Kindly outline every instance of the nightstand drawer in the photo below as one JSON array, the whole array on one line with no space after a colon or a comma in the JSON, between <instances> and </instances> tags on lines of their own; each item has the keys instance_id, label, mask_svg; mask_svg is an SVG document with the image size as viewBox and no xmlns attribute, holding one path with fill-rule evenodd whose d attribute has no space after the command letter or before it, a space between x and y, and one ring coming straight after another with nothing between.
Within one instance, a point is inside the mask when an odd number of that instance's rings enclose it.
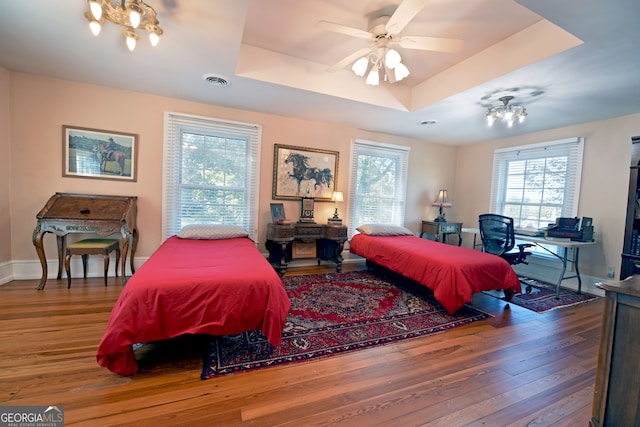
<instances>
[{"instance_id":1,"label":"nightstand drawer","mask_svg":"<svg viewBox=\"0 0 640 427\"><path fill-rule=\"evenodd\" d=\"M440 230L439 228L440 233L457 233L461 232L461 224L453 223L445 223L441 225L440 226Z\"/></svg>"},{"instance_id":2,"label":"nightstand drawer","mask_svg":"<svg viewBox=\"0 0 640 427\"><path fill-rule=\"evenodd\" d=\"M462 229L462 223L458 223L442 221L423 221L420 236L421 238L425 236L429 239L444 243L447 241L447 235L456 235L458 239L458 246L462 245L462 239L461 235Z\"/></svg>"}]
</instances>

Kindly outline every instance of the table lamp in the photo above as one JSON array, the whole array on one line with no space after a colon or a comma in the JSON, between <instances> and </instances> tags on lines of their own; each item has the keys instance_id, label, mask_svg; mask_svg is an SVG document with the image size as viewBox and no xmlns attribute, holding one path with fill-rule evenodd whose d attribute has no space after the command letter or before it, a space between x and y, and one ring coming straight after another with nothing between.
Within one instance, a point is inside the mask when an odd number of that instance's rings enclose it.
<instances>
[{"instance_id":1,"label":"table lamp","mask_svg":"<svg viewBox=\"0 0 640 427\"><path fill-rule=\"evenodd\" d=\"M340 223L340 225L342 221L339 217L337 203L339 202L343 202L344 200L343 192L338 191L334 191L332 198L332 201L336 202L336 205L334 213L332 218L330 218L330 223Z\"/></svg>"},{"instance_id":2,"label":"table lamp","mask_svg":"<svg viewBox=\"0 0 640 427\"><path fill-rule=\"evenodd\" d=\"M452 203L448 199L447 194L447 190L440 190L436 199L431 205L439 207L439 216L433 220L436 222L446 222L445 216L443 210L444 207L451 207Z\"/></svg>"}]
</instances>

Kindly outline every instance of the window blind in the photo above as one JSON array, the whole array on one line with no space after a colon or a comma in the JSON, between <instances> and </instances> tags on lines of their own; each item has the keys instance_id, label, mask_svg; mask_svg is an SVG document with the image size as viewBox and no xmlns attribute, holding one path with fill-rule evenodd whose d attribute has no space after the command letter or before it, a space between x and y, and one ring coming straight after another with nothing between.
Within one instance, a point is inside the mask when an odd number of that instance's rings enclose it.
<instances>
[{"instance_id":1,"label":"window blind","mask_svg":"<svg viewBox=\"0 0 640 427\"><path fill-rule=\"evenodd\" d=\"M404 225L406 201L406 188L408 168L409 147L400 146L361 140L355 140L351 146L350 183L349 214L350 233L353 235L357 226L368 223L376 223L398 225Z\"/></svg>"},{"instance_id":2,"label":"window blind","mask_svg":"<svg viewBox=\"0 0 640 427\"><path fill-rule=\"evenodd\" d=\"M184 225L197 223L234 224L245 228L253 240L257 242L258 206L260 166L261 126L173 112L166 112L165 117L163 178L163 237L166 238L177 233Z\"/></svg>"},{"instance_id":3,"label":"window blind","mask_svg":"<svg viewBox=\"0 0 640 427\"><path fill-rule=\"evenodd\" d=\"M495 150L494 155L490 207L489 211L513 217L517 227L531 226L538 228L554 221L556 217L577 217L581 178L584 142L583 138L575 137L561 140Z\"/></svg>"}]
</instances>

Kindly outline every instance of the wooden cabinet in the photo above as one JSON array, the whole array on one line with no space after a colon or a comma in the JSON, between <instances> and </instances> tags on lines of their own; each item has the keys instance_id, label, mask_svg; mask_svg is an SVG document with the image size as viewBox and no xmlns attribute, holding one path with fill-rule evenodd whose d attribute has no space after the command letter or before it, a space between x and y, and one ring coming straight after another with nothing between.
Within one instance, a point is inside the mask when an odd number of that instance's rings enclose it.
<instances>
[{"instance_id":1,"label":"wooden cabinet","mask_svg":"<svg viewBox=\"0 0 640 427\"><path fill-rule=\"evenodd\" d=\"M319 266L322 261L331 261L335 263L337 272L341 272L342 254L347 237L347 227L340 225L328 225L311 223L277 224L269 223L267 231L267 237L265 245L269 253L269 261L280 274L284 274L288 264L292 259L301 258L316 258Z\"/></svg>"},{"instance_id":2,"label":"wooden cabinet","mask_svg":"<svg viewBox=\"0 0 640 427\"><path fill-rule=\"evenodd\" d=\"M640 419L640 358L640 276L634 276L619 282L598 283L596 286L606 291L606 300L599 354L592 414L589 426L637 426Z\"/></svg>"},{"instance_id":3,"label":"wooden cabinet","mask_svg":"<svg viewBox=\"0 0 640 427\"><path fill-rule=\"evenodd\" d=\"M632 150L630 170L628 198L625 226L625 231L622 255L622 262L620 272L620 279L624 279L634 274L640 274L640 176L638 172L640 164L640 137L632 137Z\"/></svg>"},{"instance_id":4,"label":"wooden cabinet","mask_svg":"<svg viewBox=\"0 0 640 427\"><path fill-rule=\"evenodd\" d=\"M421 238L426 235L428 239L434 240L439 242L446 243L447 241L447 236L452 234L457 235L457 242L460 247L462 243L462 239L461 235L462 231L462 223L457 223L441 221L422 221L422 226L420 236Z\"/></svg>"}]
</instances>

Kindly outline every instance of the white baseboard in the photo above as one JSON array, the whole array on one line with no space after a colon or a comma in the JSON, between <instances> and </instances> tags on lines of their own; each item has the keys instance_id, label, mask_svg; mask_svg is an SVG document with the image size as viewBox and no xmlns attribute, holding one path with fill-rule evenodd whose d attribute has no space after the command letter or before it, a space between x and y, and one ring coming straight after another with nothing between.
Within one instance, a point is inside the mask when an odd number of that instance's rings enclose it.
<instances>
[{"instance_id":1,"label":"white baseboard","mask_svg":"<svg viewBox=\"0 0 640 427\"><path fill-rule=\"evenodd\" d=\"M42 278L42 268L39 260L19 260L0 264L0 286L14 280L34 280ZM88 257L87 274L88 277L104 277L104 266L102 257ZM82 262L81 257L72 257L70 265L71 276L78 278L83 277ZM47 279L56 279L58 270L58 259L47 260ZM115 272L114 267L115 261L115 256L110 257L108 277L115 277ZM134 264L137 269L147 258L134 258ZM127 259L127 276L131 275L129 262ZM62 274L62 278L67 278L63 268ZM121 276L120 266L118 272Z\"/></svg>"},{"instance_id":2,"label":"white baseboard","mask_svg":"<svg viewBox=\"0 0 640 427\"><path fill-rule=\"evenodd\" d=\"M561 261L545 257L540 257L530 256L528 265L521 264L513 267L518 274L528 277L550 283L557 283L561 270ZM43 274L39 260L19 260L0 264L0 286L14 280L29 280L40 279ZM595 287L596 283L611 280L581 274L582 282L582 291L593 295L604 296L604 291ZM103 277L103 261L101 257L88 257L88 277ZM70 268L72 277L83 277L81 257L71 258ZM48 272L47 279L56 279L58 269L58 260L47 260L47 266ZM347 251L343 251L343 264L362 262L364 259ZM317 265L317 259L306 259L294 260L289 263L289 267ZM561 286L574 290L578 289L578 279L572 278L562 282ZM109 277L114 277L114 269L115 257L110 257ZM135 257L134 264L137 269L148 259ZM127 260L127 276L131 275L130 266ZM66 278L64 270L61 277ZM565 275L570 275L568 271Z\"/></svg>"},{"instance_id":3,"label":"white baseboard","mask_svg":"<svg viewBox=\"0 0 640 427\"><path fill-rule=\"evenodd\" d=\"M7 283L12 280L13 280L12 267L12 263L10 262L7 262L0 264L0 285L3 285Z\"/></svg>"}]
</instances>

